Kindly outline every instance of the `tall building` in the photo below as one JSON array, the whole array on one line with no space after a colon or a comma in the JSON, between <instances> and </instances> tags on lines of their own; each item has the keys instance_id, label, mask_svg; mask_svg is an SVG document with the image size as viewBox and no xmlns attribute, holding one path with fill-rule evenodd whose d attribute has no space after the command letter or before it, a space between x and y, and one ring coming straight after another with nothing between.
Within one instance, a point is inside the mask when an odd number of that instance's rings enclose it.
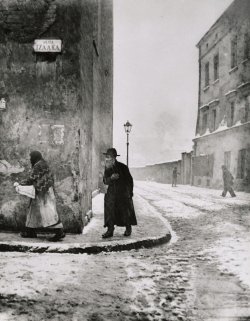
<instances>
[{"instance_id":1,"label":"tall building","mask_svg":"<svg viewBox=\"0 0 250 321\"><path fill-rule=\"evenodd\" d=\"M197 45L199 52L199 90L198 113L196 131L194 142L193 168L192 172L194 185L201 186L209 186L219 188L223 186L221 166L225 164L234 176L236 189L248 190L250 183L250 112L249 108L250 102L250 0L235 0L202 38Z\"/></svg>"},{"instance_id":2,"label":"tall building","mask_svg":"<svg viewBox=\"0 0 250 321\"><path fill-rule=\"evenodd\" d=\"M102 152L112 145L113 107L113 23L112 0L3 0L0 4L0 169L0 229L19 229L24 225L28 200L16 194L13 185L14 181L24 178L29 167L29 153L32 149L41 151L55 175L57 204L64 225L69 232L81 232L88 219L91 209L91 194L101 185L99 176L102 169Z\"/></svg>"}]
</instances>

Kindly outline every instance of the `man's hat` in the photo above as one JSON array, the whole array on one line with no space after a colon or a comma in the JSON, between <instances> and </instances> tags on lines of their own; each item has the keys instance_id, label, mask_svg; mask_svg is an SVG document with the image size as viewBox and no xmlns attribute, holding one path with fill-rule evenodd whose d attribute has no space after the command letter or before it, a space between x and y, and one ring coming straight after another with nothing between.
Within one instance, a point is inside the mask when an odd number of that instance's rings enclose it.
<instances>
[{"instance_id":1,"label":"man's hat","mask_svg":"<svg viewBox=\"0 0 250 321\"><path fill-rule=\"evenodd\" d=\"M103 153L103 155L108 155L114 157L120 156L119 154L118 156L116 149L114 148L108 148L106 153Z\"/></svg>"}]
</instances>

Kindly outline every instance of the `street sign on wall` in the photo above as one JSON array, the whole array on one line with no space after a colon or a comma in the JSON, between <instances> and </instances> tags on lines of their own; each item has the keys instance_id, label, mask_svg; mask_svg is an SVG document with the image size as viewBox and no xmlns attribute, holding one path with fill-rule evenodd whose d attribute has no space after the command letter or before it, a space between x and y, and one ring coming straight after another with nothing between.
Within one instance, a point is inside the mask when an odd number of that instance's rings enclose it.
<instances>
[{"instance_id":1,"label":"street sign on wall","mask_svg":"<svg viewBox=\"0 0 250 321\"><path fill-rule=\"evenodd\" d=\"M62 42L60 39L35 39L33 47L35 52L61 52Z\"/></svg>"}]
</instances>

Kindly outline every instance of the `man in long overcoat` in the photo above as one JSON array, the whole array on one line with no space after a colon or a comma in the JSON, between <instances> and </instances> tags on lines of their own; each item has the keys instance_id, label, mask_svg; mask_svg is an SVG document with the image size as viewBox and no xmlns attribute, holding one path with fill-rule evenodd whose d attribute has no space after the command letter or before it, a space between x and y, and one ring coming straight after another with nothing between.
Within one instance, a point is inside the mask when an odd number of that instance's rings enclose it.
<instances>
[{"instance_id":1,"label":"man in long overcoat","mask_svg":"<svg viewBox=\"0 0 250 321\"><path fill-rule=\"evenodd\" d=\"M130 236L132 231L132 225L137 225L137 222L134 209L132 197L133 197L133 179L129 171L128 167L124 164L117 161L115 157L119 156L115 148L109 148L105 154L105 169L103 181L108 187L107 192L104 199L104 227L108 227L107 232L102 235L103 238L113 237L114 225L127 227L124 233L125 236Z\"/></svg>"},{"instance_id":2,"label":"man in long overcoat","mask_svg":"<svg viewBox=\"0 0 250 321\"><path fill-rule=\"evenodd\" d=\"M233 177L232 175L225 165L222 165L223 178L224 188L223 193L222 191L222 196L225 197L227 193L228 191L232 197L236 197L236 196L232 187L233 187Z\"/></svg>"}]
</instances>

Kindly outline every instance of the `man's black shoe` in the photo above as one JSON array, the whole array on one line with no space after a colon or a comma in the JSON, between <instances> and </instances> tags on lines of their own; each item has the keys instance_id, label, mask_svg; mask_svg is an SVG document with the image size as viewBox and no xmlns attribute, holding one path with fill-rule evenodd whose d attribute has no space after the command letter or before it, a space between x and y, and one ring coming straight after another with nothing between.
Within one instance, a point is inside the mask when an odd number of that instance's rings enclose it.
<instances>
[{"instance_id":1,"label":"man's black shoe","mask_svg":"<svg viewBox=\"0 0 250 321\"><path fill-rule=\"evenodd\" d=\"M132 227L131 226L127 226L125 232L124 231L124 236L130 236L132 232Z\"/></svg>"},{"instance_id":2,"label":"man's black shoe","mask_svg":"<svg viewBox=\"0 0 250 321\"><path fill-rule=\"evenodd\" d=\"M102 237L103 238L108 238L113 237L113 231L111 230L109 230L103 234Z\"/></svg>"}]
</instances>

